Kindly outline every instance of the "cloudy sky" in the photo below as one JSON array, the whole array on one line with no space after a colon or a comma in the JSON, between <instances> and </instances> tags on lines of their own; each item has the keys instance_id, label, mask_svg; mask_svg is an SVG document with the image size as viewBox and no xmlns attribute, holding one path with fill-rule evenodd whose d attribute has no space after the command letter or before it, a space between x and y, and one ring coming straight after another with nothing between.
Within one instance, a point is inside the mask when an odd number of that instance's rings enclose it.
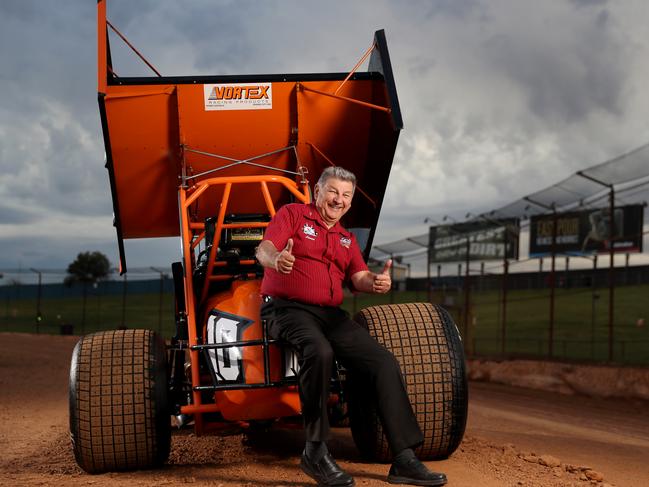
<instances>
[{"instance_id":1,"label":"cloudy sky","mask_svg":"<svg viewBox=\"0 0 649 487\"><path fill-rule=\"evenodd\" d=\"M461 220L467 211L478 212L493 209L547 186L577 171L649 142L649 33L649 10L645 0L429 0L302 1L124 0L109 2L109 18L164 75L349 71L368 46L376 29L385 28L406 128L401 135L375 244L425 232L424 217L440 218L447 214ZM0 269L37 267L64 268L82 250L101 250L117 263L117 249L96 97L96 1L0 0ZM135 241L126 245L129 266L166 266L180 254L177 240ZM113 37L113 63L119 75L149 75L146 68Z\"/></svg>"}]
</instances>

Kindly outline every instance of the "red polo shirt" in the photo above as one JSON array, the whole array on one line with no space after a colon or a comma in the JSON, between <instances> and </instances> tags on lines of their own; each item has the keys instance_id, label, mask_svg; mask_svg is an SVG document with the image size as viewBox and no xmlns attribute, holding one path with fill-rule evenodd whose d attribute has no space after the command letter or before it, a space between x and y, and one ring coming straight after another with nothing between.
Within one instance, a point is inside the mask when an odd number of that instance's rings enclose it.
<instances>
[{"instance_id":1,"label":"red polo shirt","mask_svg":"<svg viewBox=\"0 0 649 487\"><path fill-rule=\"evenodd\" d=\"M262 294L305 303L324 306L339 306L343 299L343 283L348 282L353 274L368 269L364 261L355 238L338 223L328 230L314 204L289 204L282 207L275 215L265 232L264 239L272 242L279 251L285 248L288 239L292 238L294 243L292 253L296 257L291 274L282 274L270 268L265 268L261 289Z\"/></svg>"}]
</instances>

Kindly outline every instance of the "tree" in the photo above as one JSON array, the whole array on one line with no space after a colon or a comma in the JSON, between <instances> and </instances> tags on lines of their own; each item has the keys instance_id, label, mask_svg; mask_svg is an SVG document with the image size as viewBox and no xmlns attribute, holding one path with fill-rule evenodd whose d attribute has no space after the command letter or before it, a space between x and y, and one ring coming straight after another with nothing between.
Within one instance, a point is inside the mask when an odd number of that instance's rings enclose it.
<instances>
[{"instance_id":1,"label":"tree","mask_svg":"<svg viewBox=\"0 0 649 487\"><path fill-rule=\"evenodd\" d=\"M88 284L94 284L100 280L107 278L111 271L110 261L103 253L97 251L93 252L83 252L78 254L76 259L68 265L67 272L68 274L64 281L64 285L71 286L75 283L81 283L83 286L83 297L82 320L81 326L83 335L85 324L85 316Z\"/></svg>"},{"instance_id":2,"label":"tree","mask_svg":"<svg viewBox=\"0 0 649 487\"><path fill-rule=\"evenodd\" d=\"M93 284L102 279L105 279L110 273L110 261L103 253L97 251L93 252L85 252L79 253L76 259L68 266L67 271L68 275L65 279L65 284L69 286L77 282L86 284Z\"/></svg>"}]
</instances>

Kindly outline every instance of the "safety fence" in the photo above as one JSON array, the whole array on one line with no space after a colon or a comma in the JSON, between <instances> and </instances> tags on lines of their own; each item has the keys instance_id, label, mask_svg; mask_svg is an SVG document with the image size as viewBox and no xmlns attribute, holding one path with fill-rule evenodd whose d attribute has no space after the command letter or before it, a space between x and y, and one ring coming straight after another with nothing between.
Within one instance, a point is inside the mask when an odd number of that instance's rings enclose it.
<instances>
[{"instance_id":1,"label":"safety fence","mask_svg":"<svg viewBox=\"0 0 649 487\"><path fill-rule=\"evenodd\" d=\"M608 273L606 269L565 271L556 273L553 287L548 272L533 272L509 274L476 271L467 278L465 273L407 280L401 290L382 295L348 294L343 305L352 314L365 307L380 304L429 301L442 306L451 313L462 335L467 356L502 359L515 358L530 358L587 362L649 365L649 265L617 270L614 303L612 328L609 324L609 302ZM144 275L145 279L118 278L84 286L77 284L69 288L61 282L44 284L24 283L17 279L0 286L0 331L80 335L102 330L122 328L146 328L159 331L166 337L171 337L175 331L172 281L168 275L161 273L157 279Z\"/></svg>"},{"instance_id":2,"label":"safety fence","mask_svg":"<svg viewBox=\"0 0 649 487\"><path fill-rule=\"evenodd\" d=\"M0 331L56 334L60 333L81 335L97 331L122 328L146 328L156 330L169 338L174 331L174 311L173 282L168 274L161 272L156 280L151 273L141 272L85 285L77 283L69 287L62 282L65 273L61 271L42 272L44 284L29 282L30 274L5 273L5 285L0 285Z\"/></svg>"},{"instance_id":3,"label":"safety fence","mask_svg":"<svg viewBox=\"0 0 649 487\"><path fill-rule=\"evenodd\" d=\"M411 280L408 287L427 291L432 301L442 305L452 313L464 338L466 351L469 356L501 359L524 358L649 365L649 266L618 269L614 276L614 294L610 292L610 272L606 269L565 271L553 273L544 272L477 274L433 277L428 287L426 279Z\"/></svg>"}]
</instances>

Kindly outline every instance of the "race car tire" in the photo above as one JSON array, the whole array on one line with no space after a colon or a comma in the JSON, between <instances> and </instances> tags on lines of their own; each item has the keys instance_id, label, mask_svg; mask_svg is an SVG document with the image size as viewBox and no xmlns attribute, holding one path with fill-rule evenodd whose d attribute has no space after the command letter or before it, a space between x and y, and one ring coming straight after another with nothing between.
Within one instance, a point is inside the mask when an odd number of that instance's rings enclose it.
<instances>
[{"instance_id":1,"label":"race car tire","mask_svg":"<svg viewBox=\"0 0 649 487\"><path fill-rule=\"evenodd\" d=\"M89 473L152 468L162 465L168 457L170 448L171 426L167 392L167 372L165 343L159 335L149 330L117 330L97 333L85 336L75 346L71 363L69 389L70 430L75 459L80 467Z\"/></svg>"},{"instance_id":2,"label":"race car tire","mask_svg":"<svg viewBox=\"0 0 649 487\"><path fill-rule=\"evenodd\" d=\"M467 419L468 393L464 352L460 334L450 315L441 307L427 303L411 303L407 304L373 306L362 310L353 319L366 328L375 339L393 353L401 367L409 398L424 437L424 442L416 451L417 456L423 460L446 458L454 452L463 438ZM380 421L372 391L367 390L367 382L349 372L346 386L352 435L356 445L363 457L383 462L392 461L392 455Z\"/></svg>"}]
</instances>

